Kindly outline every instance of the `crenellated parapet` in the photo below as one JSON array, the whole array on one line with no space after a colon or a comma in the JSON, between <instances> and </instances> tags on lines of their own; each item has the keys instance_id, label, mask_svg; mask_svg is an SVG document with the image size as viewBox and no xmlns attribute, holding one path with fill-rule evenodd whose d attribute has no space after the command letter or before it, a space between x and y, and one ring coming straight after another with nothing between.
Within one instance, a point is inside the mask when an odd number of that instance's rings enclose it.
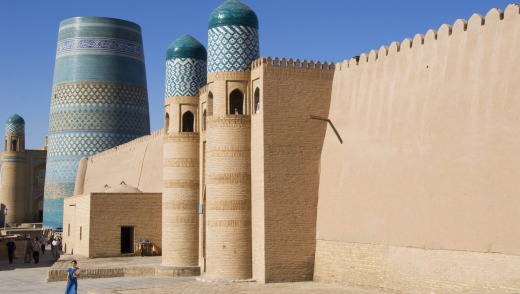
<instances>
[{"instance_id":1,"label":"crenellated parapet","mask_svg":"<svg viewBox=\"0 0 520 294\"><path fill-rule=\"evenodd\" d=\"M252 62L252 70L263 66L267 67L271 67L292 68L296 69L317 70L317 71L321 70L326 71L330 70L334 70L335 66L334 63L323 62L317 61L310 61L304 60L302 61L298 59L294 60L292 58L288 58L290 59L274 57L276 58L266 57L262 57L257 59Z\"/></svg>"},{"instance_id":2,"label":"crenellated parapet","mask_svg":"<svg viewBox=\"0 0 520 294\"><path fill-rule=\"evenodd\" d=\"M393 42L388 46L383 46L378 50L372 50L368 53L363 53L358 56L352 58L336 64L335 69L339 71L365 64L371 64L389 56L400 54L404 54L409 51L416 51L422 48L436 45L436 42L443 42L460 36L464 34L470 34L478 32L486 27L501 25L508 25L509 21L520 20L520 5L516 4L510 4L504 12L497 8L492 9L484 16L477 14L473 14L469 20L459 19L455 21L453 25L444 24L440 26L438 30L428 30L425 35L419 34L415 35L413 39L409 38L405 38L402 42ZM274 66L278 66L278 62L273 60ZM262 63L257 61L256 65Z\"/></svg>"},{"instance_id":3,"label":"crenellated parapet","mask_svg":"<svg viewBox=\"0 0 520 294\"><path fill-rule=\"evenodd\" d=\"M294 78L308 80L326 80L333 77L335 66L332 62L311 61L288 58L290 59L274 57L276 58L266 57L262 57L252 62L252 71L255 72L262 71L266 73L273 74L282 78Z\"/></svg>"}]
</instances>

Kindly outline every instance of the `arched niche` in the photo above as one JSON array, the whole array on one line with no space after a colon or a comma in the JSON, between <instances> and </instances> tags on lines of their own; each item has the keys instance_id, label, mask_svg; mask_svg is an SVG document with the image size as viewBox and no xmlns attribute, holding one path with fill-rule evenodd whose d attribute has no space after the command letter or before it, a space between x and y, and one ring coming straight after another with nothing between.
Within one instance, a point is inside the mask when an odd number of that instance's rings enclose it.
<instances>
[{"instance_id":1,"label":"arched niche","mask_svg":"<svg viewBox=\"0 0 520 294\"><path fill-rule=\"evenodd\" d=\"M260 90L258 87L255 89L254 96L254 113L259 113L260 111Z\"/></svg>"},{"instance_id":2,"label":"arched niche","mask_svg":"<svg viewBox=\"0 0 520 294\"><path fill-rule=\"evenodd\" d=\"M192 112L190 111L186 111L182 116L182 132L194 132L194 116Z\"/></svg>"},{"instance_id":3,"label":"arched niche","mask_svg":"<svg viewBox=\"0 0 520 294\"><path fill-rule=\"evenodd\" d=\"M244 102L244 95L239 89L235 89L230 93L229 100L229 114L244 114L243 108Z\"/></svg>"},{"instance_id":4,"label":"arched niche","mask_svg":"<svg viewBox=\"0 0 520 294\"><path fill-rule=\"evenodd\" d=\"M164 127L165 133L168 133L169 130L170 118L168 113L165 114Z\"/></svg>"}]
</instances>

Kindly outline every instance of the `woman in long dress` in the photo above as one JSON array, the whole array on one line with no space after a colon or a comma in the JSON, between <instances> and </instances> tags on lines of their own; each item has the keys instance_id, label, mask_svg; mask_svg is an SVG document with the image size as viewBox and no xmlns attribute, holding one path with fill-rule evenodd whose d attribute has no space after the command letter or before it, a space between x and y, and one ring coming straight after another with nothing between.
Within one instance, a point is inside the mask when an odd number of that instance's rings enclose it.
<instances>
[{"instance_id":1,"label":"woman in long dress","mask_svg":"<svg viewBox=\"0 0 520 294\"><path fill-rule=\"evenodd\" d=\"M77 294L77 279L79 276L79 268L77 267L77 263L76 259L71 261L71 266L67 271L67 285L65 294Z\"/></svg>"}]
</instances>

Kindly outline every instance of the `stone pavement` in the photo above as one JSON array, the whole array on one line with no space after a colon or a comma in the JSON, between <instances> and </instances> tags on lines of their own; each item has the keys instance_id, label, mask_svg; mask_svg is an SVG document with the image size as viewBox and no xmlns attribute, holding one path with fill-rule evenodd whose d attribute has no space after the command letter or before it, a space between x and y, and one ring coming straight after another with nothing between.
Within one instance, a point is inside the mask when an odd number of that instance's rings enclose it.
<instances>
[{"instance_id":1,"label":"stone pavement","mask_svg":"<svg viewBox=\"0 0 520 294\"><path fill-rule=\"evenodd\" d=\"M86 279L79 279L79 293L113 294L118 293L126 294L149 293L268 293L279 293L283 294L296 293L314 293L377 294L378 292L352 288L336 284L327 284L311 282L263 284L254 282L200 282L194 277L169 277L142 276L138 277L125 277ZM63 293L66 285L66 281L47 282L47 275L50 270L66 269L73 258L71 255L62 255L59 261L53 263L49 249L45 255L41 256L39 264L25 264L23 258L17 258L11 266L5 256L0 256L0 293ZM136 266L151 267L160 265L160 257L121 257L117 258L99 258L95 259L77 258L79 267L83 270L100 268L111 269Z\"/></svg>"}]
</instances>

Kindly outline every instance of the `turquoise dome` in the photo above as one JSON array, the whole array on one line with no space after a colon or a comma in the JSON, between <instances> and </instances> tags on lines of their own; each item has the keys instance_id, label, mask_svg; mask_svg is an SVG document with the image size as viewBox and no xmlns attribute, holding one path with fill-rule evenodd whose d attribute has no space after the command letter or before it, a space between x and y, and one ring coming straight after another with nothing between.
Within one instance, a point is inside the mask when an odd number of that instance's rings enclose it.
<instances>
[{"instance_id":1,"label":"turquoise dome","mask_svg":"<svg viewBox=\"0 0 520 294\"><path fill-rule=\"evenodd\" d=\"M252 27L258 30L258 19L256 14L248 6L244 4L239 0L227 0L213 11L209 18L208 25L210 29L216 27L224 25L242 25Z\"/></svg>"},{"instance_id":2,"label":"turquoise dome","mask_svg":"<svg viewBox=\"0 0 520 294\"><path fill-rule=\"evenodd\" d=\"M202 60L207 60L207 53L205 47L198 41L190 35L183 35L170 44L167 50L166 59L168 60L174 58L192 58Z\"/></svg>"},{"instance_id":3,"label":"turquoise dome","mask_svg":"<svg viewBox=\"0 0 520 294\"><path fill-rule=\"evenodd\" d=\"M24 119L20 116L18 114L14 114L6 120L6 124L13 124L24 125L25 123Z\"/></svg>"}]
</instances>

